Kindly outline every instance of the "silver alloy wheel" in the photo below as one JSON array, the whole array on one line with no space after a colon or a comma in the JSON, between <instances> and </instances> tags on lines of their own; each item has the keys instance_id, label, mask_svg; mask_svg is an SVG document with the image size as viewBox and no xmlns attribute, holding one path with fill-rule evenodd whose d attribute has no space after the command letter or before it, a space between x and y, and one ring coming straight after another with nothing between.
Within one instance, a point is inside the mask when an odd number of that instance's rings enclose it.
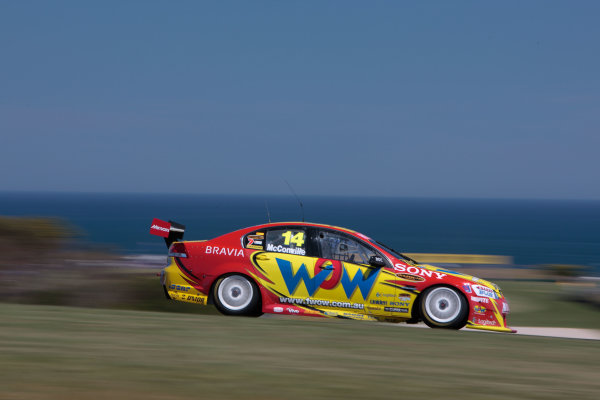
<instances>
[{"instance_id":1,"label":"silver alloy wheel","mask_svg":"<svg viewBox=\"0 0 600 400\"><path fill-rule=\"evenodd\" d=\"M251 283L244 277L237 275L233 275L225 278L219 284L217 293L220 303L229 310L234 311L242 310L249 305L253 298L253 288Z\"/></svg>"},{"instance_id":2,"label":"silver alloy wheel","mask_svg":"<svg viewBox=\"0 0 600 400\"><path fill-rule=\"evenodd\" d=\"M438 287L429 292L425 300L425 308L428 315L433 321L440 324L447 323L454 320L460 313L462 305L459 295L456 291L446 287Z\"/></svg>"}]
</instances>

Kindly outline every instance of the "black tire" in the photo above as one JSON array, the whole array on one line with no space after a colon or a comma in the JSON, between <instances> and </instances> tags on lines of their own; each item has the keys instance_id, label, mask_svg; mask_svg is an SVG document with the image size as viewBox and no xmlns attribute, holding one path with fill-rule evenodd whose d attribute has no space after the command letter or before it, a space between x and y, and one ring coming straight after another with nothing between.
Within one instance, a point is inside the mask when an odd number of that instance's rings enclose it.
<instances>
[{"instance_id":1,"label":"black tire","mask_svg":"<svg viewBox=\"0 0 600 400\"><path fill-rule=\"evenodd\" d=\"M422 295L419 307L422 318L427 325L432 328L460 329L465 326L468 318L468 302L462 293L453 288L445 286L436 286L427 289Z\"/></svg>"},{"instance_id":2,"label":"black tire","mask_svg":"<svg viewBox=\"0 0 600 400\"><path fill-rule=\"evenodd\" d=\"M256 284L251 280L245 276L237 274L233 274L219 278L213 289L213 297L216 308L222 313L226 315L245 316L262 316L260 300L260 293Z\"/></svg>"}]
</instances>

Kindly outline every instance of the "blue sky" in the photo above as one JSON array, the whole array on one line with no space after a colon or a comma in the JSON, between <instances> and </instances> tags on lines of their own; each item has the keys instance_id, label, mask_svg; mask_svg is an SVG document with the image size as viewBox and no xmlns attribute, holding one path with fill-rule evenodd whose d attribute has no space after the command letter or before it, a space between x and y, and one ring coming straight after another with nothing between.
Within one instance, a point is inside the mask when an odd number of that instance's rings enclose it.
<instances>
[{"instance_id":1,"label":"blue sky","mask_svg":"<svg viewBox=\"0 0 600 400\"><path fill-rule=\"evenodd\" d=\"M600 148L600 1L459 2L249 1L153 1L24 1L0 1L0 169L0 190L51 191L288 194L287 179L298 194L443 197L600 199L598 152Z\"/></svg>"}]
</instances>

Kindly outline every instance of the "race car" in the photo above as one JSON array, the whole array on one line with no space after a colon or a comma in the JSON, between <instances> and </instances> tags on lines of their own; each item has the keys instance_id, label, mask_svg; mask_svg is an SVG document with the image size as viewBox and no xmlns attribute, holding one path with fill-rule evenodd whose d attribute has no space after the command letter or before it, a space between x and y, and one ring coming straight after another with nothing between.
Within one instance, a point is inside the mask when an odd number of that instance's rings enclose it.
<instances>
[{"instance_id":1,"label":"race car","mask_svg":"<svg viewBox=\"0 0 600 400\"><path fill-rule=\"evenodd\" d=\"M433 328L460 329L464 327L502 332L516 332L507 326L508 303L497 285L472 276L429 265L421 264L383 244L353 230L322 224L299 222L285 222L271 223L245 228L209 240L183 241L185 226L175 222L154 219L149 232L163 237L168 247L168 264L161 273L161 281L167 298L201 305L212 304L222 313L228 315L259 316L264 313L343 318L361 320L416 323L421 321Z\"/></svg>"}]
</instances>

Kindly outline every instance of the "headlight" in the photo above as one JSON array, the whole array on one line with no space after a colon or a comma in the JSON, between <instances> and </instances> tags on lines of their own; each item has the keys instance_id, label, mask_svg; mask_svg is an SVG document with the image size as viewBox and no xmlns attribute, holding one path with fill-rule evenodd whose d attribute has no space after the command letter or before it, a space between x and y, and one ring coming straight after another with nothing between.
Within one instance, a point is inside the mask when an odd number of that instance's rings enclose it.
<instances>
[{"instance_id":1,"label":"headlight","mask_svg":"<svg viewBox=\"0 0 600 400\"><path fill-rule=\"evenodd\" d=\"M502 293L501 288L496 284L495 283L491 283L496 291L500 292L501 293Z\"/></svg>"}]
</instances>

